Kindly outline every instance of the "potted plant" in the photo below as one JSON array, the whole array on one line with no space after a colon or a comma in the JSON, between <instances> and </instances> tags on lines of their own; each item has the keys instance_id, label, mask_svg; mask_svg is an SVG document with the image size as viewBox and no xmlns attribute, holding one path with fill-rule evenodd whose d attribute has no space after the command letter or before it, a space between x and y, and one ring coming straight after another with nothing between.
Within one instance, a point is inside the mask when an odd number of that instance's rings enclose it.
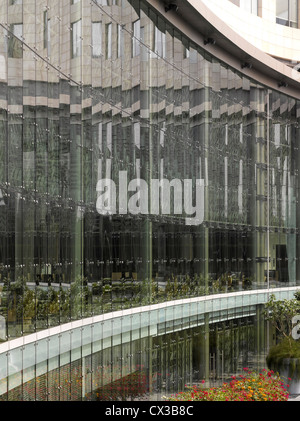
<instances>
[{"instance_id":1,"label":"potted plant","mask_svg":"<svg viewBox=\"0 0 300 421\"><path fill-rule=\"evenodd\" d=\"M293 332L293 320L295 316L300 314L300 291L297 291L294 295L294 299L277 300L273 294L270 297L265 307L265 317L275 329L276 333L277 343L269 349L269 350L266 360L268 368L278 372L282 378L289 380L289 394L300 394L300 340L295 339Z\"/></svg>"}]
</instances>

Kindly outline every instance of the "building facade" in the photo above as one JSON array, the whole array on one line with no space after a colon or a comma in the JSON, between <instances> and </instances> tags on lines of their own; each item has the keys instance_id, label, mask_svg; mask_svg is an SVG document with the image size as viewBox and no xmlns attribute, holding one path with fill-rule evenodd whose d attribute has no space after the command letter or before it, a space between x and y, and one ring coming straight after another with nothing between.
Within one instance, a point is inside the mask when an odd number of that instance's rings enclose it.
<instances>
[{"instance_id":1,"label":"building facade","mask_svg":"<svg viewBox=\"0 0 300 421\"><path fill-rule=\"evenodd\" d=\"M231 39L232 30L225 25L222 30L218 19L203 2L181 0L178 4L156 0L59 0L1 0L0 5L0 155L0 332L2 345L67 324L131 309L202 297L296 288L299 283L299 141L300 91L297 71L247 44L242 38ZM182 377L187 367L192 367L198 342L182 327L182 336L174 330L165 330L177 344L171 360L163 364L158 349L168 355L162 336L149 334L146 338L119 339L105 348L121 347L116 356L132 354L135 340L140 340L136 354L151 350L145 361L137 360L127 371L118 364L118 373L101 383L102 388L138 371L137 366L147 366L147 378L138 378L149 391L161 364ZM22 377L21 371L2 372L1 387L3 399L46 400L52 383L64 375L54 370L76 371L79 379L85 369L79 357L73 356L64 364L44 367L39 374L47 386L37 393L38 362L33 362L28 376ZM259 311L246 307L242 324L237 323L229 335L239 334L244 346L248 334L260 337L259 346L262 350L267 337ZM212 322L213 341L205 343L203 336L210 323L201 319L200 341L207 359L210 349L218 349L218 333L230 319L224 314ZM51 394L52 399L78 399L91 397L94 389L85 385L63 395ZM35 383L33 392L20 393L20 385ZM227 349L228 373L237 370ZM209 366L201 361L201 377L209 376ZM97 366L112 365L97 354Z\"/></svg>"},{"instance_id":2,"label":"building facade","mask_svg":"<svg viewBox=\"0 0 300 421\"><path fill-rule=\"evenodd\" d=\"M255 46L270 55L290 66L298 69L299 61L299 55L298 48L300 36L299 32L300 22L300 4L298 0L225 0L219 2L215 0L204 0L204 3L218 16L239 34L245 38Z\"/></svg>"}]
</instances>

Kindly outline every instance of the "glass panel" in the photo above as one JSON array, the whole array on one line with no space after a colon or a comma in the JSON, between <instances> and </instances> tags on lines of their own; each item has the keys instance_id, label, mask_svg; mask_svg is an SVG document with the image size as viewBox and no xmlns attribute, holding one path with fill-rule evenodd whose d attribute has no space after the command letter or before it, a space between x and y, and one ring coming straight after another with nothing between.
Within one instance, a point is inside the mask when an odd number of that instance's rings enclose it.
<instances>
[{"instance_id":1,"label":"glass panel","mask_svg":"<svg viewBox=\"0 0 300 421\"><path fill-rule=\"evenodd\" d=\"M279 18L286 20L288 20L289 14L289 0L276 0L276 16Z\"/></svg>"},{"instance_id":2,"label":"glass panel","mask_svg":"<svg viewBox=\"0 0 300 421\"><path fill-rule=\"evenodd\" d=\"M297 28L298 26L298 4L297 0L277 0L276 3L276 22L280 24Z\"/></svg>"},{"instance_id":3,"label":"glass panel","mask_svg":"<svg viewBox=\"0 0 300 421\"><path fill-rule=\"evenodd\" d=\"M81 356L81 346L82 342L81 337L81 329L74 329L70 332L71 338L71 361L75 361L75 360L80 358Z\"/></svg>"},{"instance_id":4,"label":"glass panel","mask_svg":"<svg viewBox=\"0 0 300 421\"><path fill-rule=\"evenodd\" d=\"M296 0L290 0L290 18L291 24L290 26L297 28L298 26L298 1Z\"/></svg>"},{"instance_id":5,"label":"glass panel","mask_svg":"<svg viewBox=\"0 0 300 421\"><path fill-rule=\"evenodd\" d=\"M59 344L60 340L59 335L55 335L48 339L48 350L49 366L49 370L53 370L59 366L59 356L60 348Z\"/></svg>"},{"instance_id":6,"label":"glass panel","mask_svg":"<svg viewBox=\"0 0 300 421\"><path fill-rule=\"evenodd\" d=\"M137 21L133 23L133 31L132 50L132 56L134 57L139 55L140 53L140 44L139 42L141 34L140 33L140 20L137 20Z\"/></svg>"},{"instance_id":7,"label":"glass panel","mask_svg":"<svg viewBox=\"0 0 300 421\"><path fill-rule=\"evenodd\" d=\"M72 24L72 55L73 59L75 57L81 56L81 20L78 21L73 23Z\"/></svg>"},{"instance_id":8,"label":"glass panel","mask_svg":"<svg viewBox=\"0 0 300 421\"><path fill-rule=\"evenodd\" d=\"M92 25L92 53L93 57L100 57L102 53L102 23L100 22L93 22Z\"/></svg>"},{"instance_id":9,"label":"glass panel","mask_svg":"<svg viewBox=\"0 0 300 421\"><path fill-rule=\"evenodd\" d=\"M7 355L5 353L1 353L3 354L0 354L0 396L5 394L6 392L7 394L7 380L8 368L7 363L8 363L7 359Z\"/></svg>"},{"instance_id":10,"label":"glass panel","mask_svg":"<svg viewBox=\"0 0 300 421\"><path fill-rule=\"evenodd\" d=\"M13 350L11 350L8 354L8 384L9 396L12 396L8 399L13 401L13 393L9 392L14 389L15 389L22 384L22 355L23 349L21 348L17 348Z\"/></svg>"},{"instance_id":11,"label":"glass panel","mask_svg":"<svg viewBox=\"0 0 300 421\"><path fill-rule=\"evenodd\" d=\"M22 58L23 56L22 38L23 32L23 25L21 24L12 24L10 27L10 35L8 41L8 53L9 57L14 58Z\"/></svg>"},{"instance_id":12,"label":"glass panel","mask_svg":"<svg viewBox=\"0 0 300 421\"><path fill-rule=\"evenodd\" d=\"M3 398L64 400L96 397L93 382L99 380L102 396L117 391L122 377L130 382L135 378L145 396L149 382L160 393L174 390L186 381L201 380L201 375L216 381L237 369L255 349L256 322L261 320L255 305L264 301L258 296L248 296L249 290L293 286L299 284L298 234L298 177L299 101L277 90L268 89L217 59L194 43L143 0L67 2L64 9L59 1L53 1L47 10L34 1L0 1L0 16L9 25L0 29L0 233L0 341L12 339L84 318L105 315L102 322L67 332L10 354L10 382L2 382ZM296 1L277 1L277 16L284 24L293 25L297 20ZM257 1L235 1L240 6L256 14ZM205 300L185 305L180 300L201 297ZM7 374L6 358L0 355L3 365L3 376ZM142 311L125 311L139 306L150 306ZM144 373L150 373L151 381L142 383ZM192 373L194 356L197 374ZM77 382L70 384L72 371ZM161 304L175 300L171 307ZM22 378L28 381L22 390ZM228 298L234 293L244 294Z\"/></svg>"},{"instance_id":13,"label":"glass panel","mask_svg":"<svg viewBox=\"0 0 300 421\"><path fill-rule=\"evenodd\" d=\"M106 58L108 59L112 57L112 23L108 23L110 24L106 24L105 28L106 28L105 34L106 40Z\"/></svg>"}]
</instances>

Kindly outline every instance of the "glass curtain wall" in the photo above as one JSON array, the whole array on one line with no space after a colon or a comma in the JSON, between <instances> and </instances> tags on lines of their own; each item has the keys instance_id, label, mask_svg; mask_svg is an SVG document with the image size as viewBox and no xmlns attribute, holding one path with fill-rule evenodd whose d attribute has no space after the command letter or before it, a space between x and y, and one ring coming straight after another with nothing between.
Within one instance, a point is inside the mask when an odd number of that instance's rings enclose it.
<instances>
[{"instance_id":1,"label":"glass curtain wall","mask_svg":"<svg viewBox=\"0 0 300 421\"><path fill-rule=\"evenodd\" d=\"M181 317L171 321L164 321L171 309L160 309L159 314L137 313L128 317L118 317L93 325L77 328L12 349L0 355L0 401L131 401L163 400L165 396L183 391L187 385L218 386L231 379L233 374L238 375L244 373L243 367L248 367L252 370L261 370L265 368L266 348L266 329L261 317L261 305L246 306L242 308L198 314L192 317L184 317L187 313L182 309ZM210 325L205 324L210 319ZM149 321L153 323L150 328Z\"/></svg>"},{"instance_id":2,"label":"glass curtain wall","mask_svg":"<svg viewBox=\"0 0 300 421\"><path fill-rule=\"evenodd\" d=\"M0 3L0 155L0 287L1 341L74 320L120 309L199 295L296 284L299 278L298 247L298 180L299 102L276 91L272 91L227 66L191 42L141 0L90 1L11 1Z\"/></svg>"}]
</instances>

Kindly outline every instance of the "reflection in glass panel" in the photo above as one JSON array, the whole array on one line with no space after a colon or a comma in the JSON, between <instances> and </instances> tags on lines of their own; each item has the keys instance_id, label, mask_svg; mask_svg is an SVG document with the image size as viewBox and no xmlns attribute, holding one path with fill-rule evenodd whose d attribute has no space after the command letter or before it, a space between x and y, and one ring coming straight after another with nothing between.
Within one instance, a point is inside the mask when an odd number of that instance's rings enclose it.
<instances>
[{"instance_id":1,"label":"reflection in glass panel","mask_svg":"<svg viewBox=\"0 0 300 421\"><path fill-rule=\"evenodd\" d=\"M92 53L93 57L100 57L102 52L102 26L101 22L93 22L92 25L92 44L93 48L92 49Z\"/></svg>"},{"instance_id":2,"label":"reflection in glass panel","mask_svg":"<svg viewBox=\"0 0 300 421\"><path fill-rule=\"evenodd\" d=\"M51 54L51 21L49 17L48 16L48 11L45 11L44 14L44 48L48 49L47 50L47 55L50 56Z\"/></svg>"},{"instance_id":3,"label":"reflection in glass panel","mask_svg":"<svg viewBox=\"0 0 300 421\"><path fill-rule=\"evenodd\" d=\"M298 26L298 4L297 0L277 0L276 3L276 22L283 25L297 28Z\"/></svg>"},{"instance_id":4,"label":"reflection in glass panel","mask_svg":"<svg viewBox=\"0 0 300 421\"><path fill-rule=\"evenodd\" d=\"M242 312L237 308L230 311L232 318L228 320L228 310L210 313L206 319L202 316L194 320L194 326L191 326L192 318L188 318L187 326L177 323L164 325L159 334L149 336L146 332L143 336L135 338L123 336L122 341L103 342L102 350L84 355L88 344L83 346L82 351L70 361L62 360L59 365L53 366L44 353L44 362L39 356L39 370L36 374L36 378L27 379L23 385L16 383L17 377L11 377L6 390L1 396L0 400L39 400L76 401L80 400L99 401L132 400L161 400L166 396L182 391L190 385L204 382L206 386L218 386L231 379L232 373L242 374L244 367L255 367L258 371L264 368L264 359L266 354L267 330L262 318L260 306L250 306ZM39 354L32 353L32 364L26 368L26 374L35 372L34 356ZM205 338L209 333L209 345ZM256 340L259 332L260 341ZM41 370L43 363L45 371Z\"/></svg>"},{"instance_id":5,"label":"reflection in glass panel","mask_svg":"<svg viewBox=\"0 0 300 421\"><path fill-rule=\"evenodd\" d=\"M47 13L36 1L27 1L25 7L13 6L6 0L7 20L11 25L2 31L0 66L1 87L0 122L0 340L4 341L81 319L137 307L202 296L299 285L298 234L298 177L299 101L275 90L269 89L220 61L194 43L141 0L71 4L67 1L66 14L58 0L53 1ZM125 322L118 326L118 337L111 341L112 325L110 318L103 326L103 336L97 335L97 357L90 358L90 340L93 331L74 329L70 339L71 353L65 342L50 338L46 383L65 381L66 388L46 391L44 385L40 391L52 400L68 396L81 396L82 379L73 394L68 368L74 370L76 379L81 379L85 368L90 370L88 396L93 393L93 367L98 367L104 377L99 379L102 388L112 384L117 389L119 378L135 375L139 366L150 367L151 357L157 373L155 380L158 389L165 383L168 371L163 362L167 357L169 366L177 370L175 361L182 353L190 360L190 342L176 336L170 329L186 330L189 321L186 316L160 321L152 314L154 344L162 349L159 355L146 336L147 330L136 316L132 318L133 333ZM226 333L212 334L213 341L229 346L230 328L225 324ZM277 15L294 21L294 4L291 0ZM65 347L65 367L59 367L59 357L56 352L60 344ZM199 310L190 323L204 323L206 316ZM82 340L86 340L86 360L81 362ZM198 370L199 380L207 368L200 360ZM44 362L38 359L37 371L43 376ZM126 368L117 364L119 357L127 361ZM173 373L172 382L183 382L179 367L181 380ZM171 338L173 342L172 353L165 342ZM151 353L138 354L144 347L151 348ZM213 307L221 312L217 299ZM219 355L215 355L215 364L220 364ZM227 347L224 355L231 356ZM202 341L196 346L205 348ZM247 330L243 323L243 336Z\"/></svg>"},{"instance_id":6,"label":"reflection in glass panel","mask_svg":"<svg viewBox=\"0 0 300 421\"><path fill-rule=\"evenodd\" d=\"M78 21L73 23L72 24L71 36L72 42L72 58L76 57L81 56L81 20Z\"/></svg>"},{"instance_id":7,"label":"reflection in glass panel","mask_svg":"<svg viewBox=\"0 0 300 421\"><path fill-rule=\"evenodd\" d=\"M112 57L112 23L107 23L105 27L106 29L105 34L106 38L106 58L108 59Z\"/></svg>"},{"instance_id":8,"label":"reflection in glass panel","mask_svg":"<svg viewBox=\"0 0 300 421\"><path fill-rule=\"evenodd\" d=\"M138 20L133 23L133 30L132 49L132 56L134 57L139 55L140 53L140 46L139 42L140 38L140 20Z\"/></svg>"},{"instance_id":9,"label":"reflection in glass panel","mask_svg":"<svg viewBox=\"0 0 300 421\"><path fill-rule=\"evenodd\" d=\"M14 24L10 25L10 35L8 38L8 56L12 58L22 58L23 54L22 41L23 29L23 25L21 24Z\"/></svg>"}]
</instances>

